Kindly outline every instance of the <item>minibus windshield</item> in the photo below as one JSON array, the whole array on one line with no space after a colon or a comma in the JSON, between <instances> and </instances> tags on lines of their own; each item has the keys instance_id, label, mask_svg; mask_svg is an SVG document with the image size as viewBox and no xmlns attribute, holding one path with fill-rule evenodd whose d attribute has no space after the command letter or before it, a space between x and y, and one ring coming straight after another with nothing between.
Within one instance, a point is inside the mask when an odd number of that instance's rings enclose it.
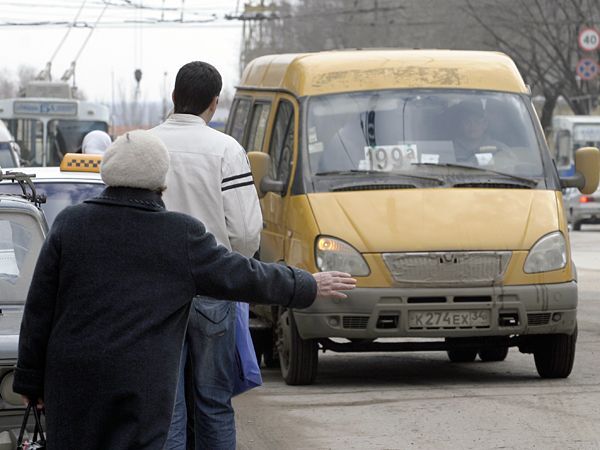
<instances>
[{"instance_id":1,"label":"minibus windshield","mask_svg":"<svg viewBox=\"0 0 600 450\"><path fill-rule=\"evenodd\" d=\"M319 177L357 175L379 173L389 176L398 175L406 178L415 176L452 177L506 177L527 182L544 175L541 154L531 115L522 97L516 94L481 91L435 90L390 90L335 94L312 97L307 101L307 125L305 129L309 164L312 175Z\"/></svg>"}]
</instances>

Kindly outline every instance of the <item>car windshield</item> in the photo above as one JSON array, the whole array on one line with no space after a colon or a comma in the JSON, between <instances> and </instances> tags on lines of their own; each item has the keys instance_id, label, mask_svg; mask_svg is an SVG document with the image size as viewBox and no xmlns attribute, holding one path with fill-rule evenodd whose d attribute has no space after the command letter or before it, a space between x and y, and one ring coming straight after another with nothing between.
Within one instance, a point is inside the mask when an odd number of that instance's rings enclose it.
<instances>
[{"instance_id":1,"label":"car windshield","mask_svg":"<svg viewBox=\"0 0 600 450\"><path fill-rule=\"evenodd\" d=\"M72 205L80 203L87 199L97 196L103 191L106 185L99 183L84 183L80 182L76 183L62 182L35 182L36 188L39 194L44 194L47 199L41 206L50 227L58 214L65 208ZM21 193L20 185L14 184L1 184L0 191L16 194Z\"/></svg>"},{"instance_id":2,"label":"car windshield","mask_svg":"<svg viewBox=\"0 0 600 450\"><path fill-rule=\"evenodd\" d=\"M544 175L539 144L530 114L522 97L516 94L478 91L404 90L400 91L376 91L318 96L308 99L306 137L311 173L317 176L329 176L379 172L384 175L411 177L422 176L445 177L472 177L484 174L488 177L501 177L505 174L514 181L530 179Z\"/></svg>"},{"instance_id":3,"label":"car windshield","mask_svg":"<svg viewBox=\"0 0 600 450\"><path fill-rule=\"evenodd\" d=\"M25 301L32 275L44 238L41 224L30 214L2 211L0 208L0 298L2 303L21 303Z\"/></svg>"}]
</instances>

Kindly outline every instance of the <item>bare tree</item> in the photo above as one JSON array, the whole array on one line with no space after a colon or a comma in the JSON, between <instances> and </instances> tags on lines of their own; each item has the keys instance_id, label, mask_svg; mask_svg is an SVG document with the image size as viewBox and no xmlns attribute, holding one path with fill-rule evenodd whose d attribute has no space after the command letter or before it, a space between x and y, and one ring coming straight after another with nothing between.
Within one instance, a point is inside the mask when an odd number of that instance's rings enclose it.
<instances>
[{"instance_id":1,"label":"bare tree","mask_svg":"<svg viewBox=\"0 0 600 450\"><path fill-rule=\"evenodd\" d=\"M466 10L486 31L499 49L503 50L513 58L534 91L544 96L545 102L542 108L541 124L547 130L551 124L552 115L558 98L562 96L576 114L590 114L593 104L598 100L599 86L598 81L581 81L574 71L578 60L586 55L578 47L577 40L578 34L582 27L600 23L600 0L465 0Z\"/></svg>"},{"instance_id":2,"label":"bare tree","mask_svg":"<svg viewBox=\"0 0 600 450\"><path fill-rule=\"evenodd\" d=\"M0 98L7 98L16 97L24 88L28 82L35 78L36 71L32 66L26 65L22 65L18 67L16 75L7 69L3 69L0 73Z\"/></svg>"},{"instance_id":3,"label":"bare tree","mask_svg":"<svg viewBox=\"0 0 600 450\"><path fill-rule=\"evenodd\" d=\"M485 32L473 18L464 13L464 0L299 0L292 2L282 0L277 3L276 13L272 16L263 17L261 26L262 32L260 41L256 32L242 48L246 53L241 59L246 62L260 55L270 53L300 52L350 48L371 48L375 47L476 49L487 48L484 42Z\"/></svg>"},{"instance_id":4,"label":"bare tree","mask_svg":"<svg viewBox=\"0 0 600 450\"><path fill-rule=\"evenodd\" d=\"M35 78L36 74L36 70L33 66L27 65L20 65L18 68L17 73L19 85L18 86L19 90L23 90L28 83Z\"/></svg>"},{"instance_id":5,"label":"bare tree","mask_svg":"<svg viewBox=\"0 0 600 450\"><path fill-rule=\"evenodd\" d=\"M10 72L4 69L0 73L0 98L10 98L15 96L17 91L16 87L16 83L12 76Z\"/></svg>"}]
</instances>

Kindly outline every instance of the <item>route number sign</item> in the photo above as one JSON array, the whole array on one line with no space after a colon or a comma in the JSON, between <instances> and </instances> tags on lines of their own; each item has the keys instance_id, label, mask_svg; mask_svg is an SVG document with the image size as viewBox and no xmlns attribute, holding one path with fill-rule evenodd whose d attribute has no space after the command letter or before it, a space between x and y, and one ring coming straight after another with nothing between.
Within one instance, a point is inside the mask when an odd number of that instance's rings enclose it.
<instances>
[{"instance_id":1,"label":"route number sign","mask_svg":"<svg viewBox=\"0 0 600 450\"><path fill-rule=\"evenodd\" d=\"M600 33L594 28L585 28L580 31L578 38L578 43L581 50L585 51L590 52L594 51L598 49L600 45Z\"/></svg>"}]
</instances>

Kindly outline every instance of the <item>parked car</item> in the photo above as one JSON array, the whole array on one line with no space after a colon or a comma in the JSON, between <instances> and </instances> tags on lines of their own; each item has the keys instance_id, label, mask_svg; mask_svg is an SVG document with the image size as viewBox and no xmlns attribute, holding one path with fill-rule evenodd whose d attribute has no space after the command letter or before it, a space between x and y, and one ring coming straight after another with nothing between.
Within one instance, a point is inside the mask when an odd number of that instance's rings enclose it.
<instances>
[{"instance_id":1,"label":"parked car","mask_svg":"<svg viewBox=\"0 0 600 450\"><path fill-rule=\"evenodd\" d=\"M23 190L19 193L11 194L0 191L0 432L20 427L24 410L20 396L12 391L13 376L17 358L18 338L23 309L36 262L49 227L40 206L42 199L38 196L28 176L22 173L7 174L4 170L0 179L14 183Z\"/></svg>"},{"instance_id":2,"label":"parked car","mask_svg":"<svg viewBox=\"0 0 600 450\"><path fill-rule=\"evenodd\" d=\"M63 160L60 167L27 167L26 172L31 175L38 194L45 196L46 200L41 206L50 227L59 212L68 206L80 203L84 200L95 196L101 193L105 187L99 173L99 166L102 156L95 155L67 154ZM21 192L21 188L16 184L4 181L0 185L0 191L15 194Z\"/></svg>"},{"instance_id":3,"label":"parked car","mask_svg":"<svg viewBox=\"0 0 600 450\"><path fill-rule=\"evenodd\" d=\"M0 432L12 430L7 437L15 444L14 430L20 427L24 410L20 396L12 391L13 373L17 358L19 332L23 308L39 252L49 228L60 211L68 206L79 203L100 193L105 187L99 174L100 155L67 154L59 167L33 167L23 168L16 172L12 169L2 171L0 182Z\"/></svg>"},{"instance_id":4,"label":"parked car","mask_svg":"<svg viewBox=\"0 0 600 450\"><path fill-rule=\"evenodd\" d=\"M564 199L567 217L572 230L579 231L583 224L600 224L600 188L591 194L587 195L580 192L576 189L570 188L565 190Z\"/></svg>"}]
</instances>

